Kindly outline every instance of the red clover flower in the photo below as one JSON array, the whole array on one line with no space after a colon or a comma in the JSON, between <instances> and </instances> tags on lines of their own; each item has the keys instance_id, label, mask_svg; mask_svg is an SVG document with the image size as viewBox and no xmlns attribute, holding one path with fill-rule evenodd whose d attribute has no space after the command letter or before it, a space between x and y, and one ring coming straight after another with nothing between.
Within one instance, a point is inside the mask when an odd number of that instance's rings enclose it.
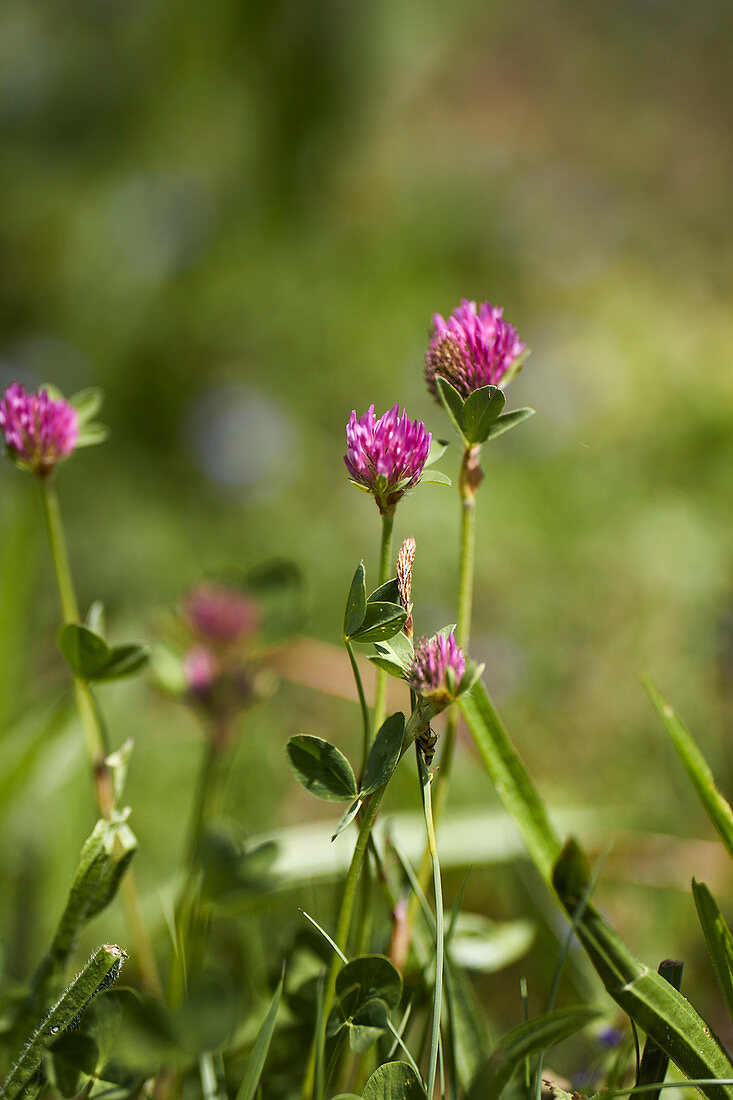
<instances>
[{"instance_id":1,"label":"red clover flower","mask_svg":"<svg viewBox=\"0 0 733 1100\"><path fill-rule=\"evenodd\" d=\"M353 410L346 428L348 450L344 460L354 483L374 496L381 514L392 514L398 502L406 492L418 483L429 455L432 437L422 422L412 420L396 405L377 420L373 404L359 420Z\"/></svg>"},{"instance_id":2,"label":"red clover flower","mask_svg":"<svg viewBox=\"0 0 733 1100\"><path fill-rule=\"evenodd\" d=\"M192 632L206 641L227 645L250 638L260 625L261 613L255 601L235 588L211 583L203 583L193 588L188 594L185 601L185 615Z\"/></svg>"},{"instance_id":3,"label":"red clover flower","mask_svg":"<svg viewBox=\"0 0 733 1100\"><path fill-rule=\"evenodd\" d=\"M465 687L463 683L467 668L467 661L451 630L447 636L439 634L431 638L423 637L416 646L414 656L406 671L405 678L412 688L423 697L437 710L443 709L458 696Z\"/></svg>"},{"instance_id":4,"label":"red clover flower","mask_svg":"<svg viewBox=\"0 0 733 1100\"><path fill-rule=\"evenodd\" d=\"M23 385L13 382L6 390L0 402L0 425L9 455L17 464L41 477L47 477L59 461L69 456L75 448L79 435L79 417L76 409L64 400L53 400L44 389L36 393L26 393Z\"/></svg>"},{"instance_id":5,"label":"red clover flower","mask_svg":"<svg viewBox=\"0 0 733 1100\"><path fill-rule=\"evenodd\" d=\"M487 300L478 307L476 302L464 299L447 321L437 312L433 318L433 331L425 358L425 375L428 388L435 399L439 400L435 376L443 376L465 400L474 390L490 385L498 386L503 382L508 383L520 367L520 358L526 347L513 327L503 319L503 309L492 306Z\"/></svg>"}]
</instances>

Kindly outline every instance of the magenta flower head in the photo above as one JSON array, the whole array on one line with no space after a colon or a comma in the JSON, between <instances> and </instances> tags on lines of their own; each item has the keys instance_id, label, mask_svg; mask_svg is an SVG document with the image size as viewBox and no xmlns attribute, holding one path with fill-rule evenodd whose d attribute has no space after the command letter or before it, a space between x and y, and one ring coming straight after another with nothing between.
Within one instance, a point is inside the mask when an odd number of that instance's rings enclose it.
<instances>
[{"instance_id":1,"label":"magenta flower head","mask_svg":"<svg viewBox=\"0 0 733 1100\"><path fill-rule=\"evenodd\" d=\"M417 645L413 657L404 674L406 680L418 695L428 702L437 714L472 686L483 670L465 657L452 631L446 634L442 633L429 638L423 637Z\"/></svg>"},{"instance_id":2,"label":"magenta flower head","mask_svg":"<svg viewBox=\"0 0 733 1100\"><path fill-rule=\"evenodd\" d=\"M344 460L352 480L356 485L374 496L381 514L392 514L401 497L418 483L429 455L432 437L422 422L410 420L404 410L400 413L398 404L376 420L373 404L359 420L353 410L346 428L348 450Z\"/></svg>"},{"instance_id":3,"label":"magenta flower head","mask_svg":"<svg viewBox=\"0 0 733 1100\"><path fill-rule=\"evenodd\" d=\"M503 319L503 310L483 301L478 308L476 302L463 299L460 305L446 321L439 313L433 316L433 330L425 359L425 374L428 387L435 400L440 400L436 385L436 375L445 378L465 400L474 391L489 385L497 386L506 385L521 367L521 357L526 348L513 327Z\"/></svg>"},{"instance_id":4,"label":"magenta flower head","mask_svg":"<svg viewBox=\"0 0 733 1100\"><path fill-rule=\"evenodd\" d=\"M27 394L22 384L15 382L8 387L0 401L0 428L4 436L8 455L16 464L42 477L47 477L59 461L69 456L73 452L79 437L79 416L77 410L64 400L53 400L45 390Z\"/></svg>"},{"instance_id":5,"label":"magenta flower head","mask_svg":"<svg viewBox=\"0 0 733 1100\"><path fill-rule=\"evenodd\" d=\"M185 616L193 633L209 642L227 645L249 639L254 635L260 625L261 613L256 601L234 587L211 583L204 583L192 588L185 600Z\"/></svg>"}]
</instances>

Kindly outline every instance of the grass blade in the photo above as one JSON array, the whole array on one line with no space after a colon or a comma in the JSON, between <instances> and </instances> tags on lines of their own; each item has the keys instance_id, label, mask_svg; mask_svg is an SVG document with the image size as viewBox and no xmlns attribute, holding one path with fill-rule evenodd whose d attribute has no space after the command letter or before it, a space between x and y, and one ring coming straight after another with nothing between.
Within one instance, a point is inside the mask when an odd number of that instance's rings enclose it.
<instances>
[{"instance_id":1,"label":"grass blade","mask_svg":"<svg viewBox=\"0 0 733 1100\"><path fill-rule=\"evenodd\" d=\"M733 1020L733 936L719 908L707 886L693 879L692 892L714 972L727 1006L729 1014Z\"/></svg>"},{"instance_id":2,"label":"grass blade","mask_svg":"<svg viewBox=\"0 0 733 1100\"><path fill-rule=\"evenodd\" d=\"M669 1057L687 1078L733 1078L733 1066L721 1043L687 999L657 973L636 959L613 929L589 904L577 924L577 936L610 995L623 1010ZM587 879L582 855L575 841L569 841L553 873L555 888L569 916L573 915L581 899ZM711 1100L733 1100L733 1091L728 1085L708 1085L703 1090Z\"/></svg>"},{"instance_id":3,"label":"grass blade","mask_svg":"<svg viewBox=\"0 0 733 1100\"><path fill-rule=\"evenodd\" d=\"M733 857L733 809L717 788L712 772L696 743L686 726L667 703L650 677L642 675L642 680L653 706L666 728L671 740L707 814L720 836L729 854Z\"/></svg>"},{"instance_id":4,"label":"grass blade","mask_svg":"<svg viewBox=\"0 0 733 1100\"><path fill-rule=\"evenodd\" d=\"M253 1100L257 1089L274 1031L283 991L285 973L284 968L267 1014L258 1032L246 1071L237 1093L236 1100Z\"/></svg>"},{"instance_id":5,"label":"grass blade","mask_svg":"<svg viewBox=\"0 0 733 1100\"><path fill-rule=\"evenodd\" d=\"M532 859L548 885L552 885L552 870L561 850L561 844L551 824L545 808L523 762L511 740L483 685L479 681L471 690L460 698L458 704L470 729L496 790L506 809L517 825Z\"/></svg>"},{"instance_id":6,"label":"grass blade","mask_svg":"<svg viewBox=\"0 0 733 1100\"><path fill-rule=\"evenodd\" d=\"M641 1086L652 1084L661 1084L664 1080L668 1069L669 1059L652 1038L647 1037L638 1071L636 1085ZM670 960L663 960L658 969L659 974L676 989L680 990L683 966L681 962ZM657 1100L660 1091L649 1093L653 1100Z\"/></svg>"},{"instance_id":7,"label":"grass blade","mask_svg":"<svg viewBox=\"0 0 733 1100\"><path fill-rule=\"evenodd\" d=\"M467 1100L496 1100L510 1080L516 1068L520 1066L529 1055L548 1048L573 1034L598 1017L600 1011L588 1006L580 1006L558 1010L519 1024L502 1037L489 1059L476 1076L468 1092Z\"/></svg>"}]
</instances>

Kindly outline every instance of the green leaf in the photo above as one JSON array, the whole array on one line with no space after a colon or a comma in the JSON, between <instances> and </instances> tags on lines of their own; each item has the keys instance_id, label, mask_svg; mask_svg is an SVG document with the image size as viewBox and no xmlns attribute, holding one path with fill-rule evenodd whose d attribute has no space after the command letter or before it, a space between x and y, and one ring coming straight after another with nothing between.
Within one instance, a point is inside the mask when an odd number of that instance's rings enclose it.
<instances>
[{"instance_id":1,"label":"green leaf","mask_svg":"<svg viewBox=\"0 0 733 1100\"><path fill-rule=\"evenodd\" d=\"M561 850L560 842L550 822L545 808L521 758L514 746L482 683L477 682L469 692L461 696L457 703L464 716L497 792L506 809L515 822L534 862L547 884L551 885L552 870Z\"/></svg>"},{"instance_id":2,"label":"green leaf","mask_svg":"<svg viewBox=\"0 0 733 1100\"><path fill-rule=\"evenodd\" d=\"M398 971L386 957L376 954L358 955L339 971L336 980L336 994L345 1011L345 1015L351 1015L360 1007L375 998L382 1000L391 1009L397 1008L402 995L402 980Z\"/></svg>"},{"instance_id":3,"label":"green leaf","mask_svg":"<svg viewBox=\"0 0 733 1100\"><path fill-rule=\"evenodd\" d=\"M383 602L381 603L399 604L399 590L398 583L396 578L392 578L381 585L370 594L367 598L367 603Z\"/></svg>"},{"instance_id":4,"label":"green leaf","mask_svg":"<svg viewBox=\"0 0 733 1100\"><path fill-rule=\"evenodd\" d=\"M106 441L109 437L109 429L105 426L95 422L91 422L82 427L79 432L75 446L76 449L100 444Z\"/></svg>"},{"instance_id":5,"label":"green leaf","mask_svg":"<svg viewBox=\"0 0 733 1100\"><path fill-rule=\"evenodd\" d=\"M427 472L423 472L420 477L420 484L436 484L450 486L452 483L450 478L442 472L435 470L428 470Z\"/></svg>"},{"instance_id":6,"label":"green leaf","mask_svg":"<svg viewBox=\"0 0 733 1100\"><path fill-rule=\"evenodd\" d=\"M436 388L442 404L464 445L468 443L462 427L464 401L457 390L443 377L436 376Z\"/></svg>"},{"instance_id":7,"label":"green leaf","mask_svg":"<svg viewBox=\"0 0 733 1100\"><path fill-rule=\"evenodd\" d=\"M729 854L733 857L733 809L717 788L713 775L704 757L687 728L664 699L650 677L642 675L642 681L653 705L664 725L702 804L712 823L717 830Z\"/></svg>"},{"instance_id":8,"label":"green leaf","mask_svg":"<svg viewBox=\"0 0 733 1100\"><path fill-rule=\"evenodd\" d=\"M440 460L445 453L449 445L449 441L445 440L441 440L433 437L428 457L425 464L425 468L430 467Z\"/></svg>"},{"instance_id":9,"label":"green leaf","mask_svg":"<svg viewBox=\"0 0 733 1100\"><path fill-rule=\"evenodd\" d=\"M365 767L360 793L362 797L372 793L384 785L390 778L398 762L403 743L405 724L404 713L397 712L386 719L377 734L371 746Z\"/></svg>"},{"instance_id":10,"label":"green leaf","mask_svg":"<svg viewBox=\"0 0 733 1100\"><path fill-rule=\"evenodd\" d=\"M344 813L339 820L335 831L331 837L332 842L348 827L357 815L362 804L362 799L360 796L352 803Z\"/></svg>"},{"instance_id":11,"label":"green leaf","mask_svg":"<svg viewBox=\"0 0 733 1100\"><path fill-rule=\"evenodd\" d=\"M102 819L98 821L83 847L67 900L49 951L49 956L57 972L65 966L76 945L79 934L85 925L108 905L114 897L122 877L137 849L137 841L126 822L126 815L119 815L112 820Z\"/></svg>"},{"instance_id":12,"label":"green leaf","mask_svg":"<svg viewBox=\"0 0 733 1100\"><path fill-rule=\"evenodd\" d=\"M692 886L693 896L704 935L713 970L726 1003L729 1014L733 1020L733 937L726 921L706 884L697 882L693 877Z\"/></svg>"},{"instance_id":13,"label":"green leaf","mask_svg":"<svg viewBox=\"0 0 733 1100\"><path fill-rule=\"evenodd\" d=\"M337 748L321 738L309 735L296 735L288 741L286 751L291 770L300 784L317 797L327 801L354 800L357 795L357 786L353 770L348 760Z\"/></svg>"},{"instance_id":14,"label":"green leaf","mask_svg":"<svg viewBox=\"0 0 733 1100\"><path fill-rule=\"evenodd\" d=\"M260 1028L242 1081L236 1096L236 1100L254 1100L255 1095L275 1028L276 1020L281 1001L285 976L283 967L283 972L264 1021Z\"/></svg>"},{"instance_id":15,"label":"green leaf","mask_svg":"<svg viewBox=\"0 0 733 1100\"><path fill-rule=\"evenodd\" d=\"M404 679L404 671L402 665L398 663L395 660L371 654L367 656L367 660L378 668L383 670L393 677L399 679Z\"/></svg>"},{"instance_id":16,"label":"green leaf","mask_svg":"<svg viewBox=\"0 0 733 1100\"><path fill-rule=\"evenodd\" d=\"M720 1042L687 999L660 975L636 959L617 934L591 905L587 905L576 925L576 935L610 995L622 1009L660 1048L688 1078L733 1078L733 1066ZM577 845L572 840L563 849L553 879L558 896L571 918L580 900L578 890L584 890L582 866ZM700 1088L712 1100L729 1100L733 1095L733 1086L705 1085Z\"/></svg>"},{"instance_id":17,"label":"green leaf","mask_svg":"<svg viewBox=\"0 0 733 1100\"><path fill-rule=\"evenodd\" d=\"M408 666L414 657L414 648L411 640L401 631L388 642L375 642L375 648L380 655L388 658L392 658L405 669Z\"/></svg>"},{"instance_id":18,"label":"green leaf","mask_svg":"<svg viewBox=\"0 0 733 1100\"><path fill-rule=\"evenodd\" d=\"M510 1080L516 1068L521 1065L526 1057L551 1046L574 1034L599 1016L599 1010L587 1006L580 1006L558 1010L524 1022L512 1029L502 1037L489 1059L476 1076L469 1090L467 1100L496 1100Z\"/></svg>"},{"instance_id":19,"label":"green leaf","mask_svg":"<svg viewBox=\"0 0 733 1100\"><path fill-rule=\"evenodd\" d=\"M95 600L90 606L86 619L85 625L93 632L99 636L104 637L106 631L105 622L105 610L103 601L99 600Z\"/></svg>"},{"instance_id":20,"label":"green leaf","mask_svg":"<svg viewBox=\"0 0 733 1100\"><path fill-rule=\"evenodd\" d=\"M462 426L464 434L469 444L473 445L483 443L488 437L489 429L501 414L505 404L505 396L500 388L493 386L486 386L472 392L466 400L463 407Z\"/></svg>"},{"instance_id":21,"label":"green leaf","mask_svg":"<svg viewBox=\"0 0 733 1100\"><path fill-rule=\"evenodd\" d=\"M448 1032L450 1056L462 1090L466 1091L484 1060L486 1051L489 1047L487 1027L471 983L464 971L454 966L447 957L445 971L445 989L449 1028ZM454 1086L453 1094L457 1096L461 1090Z\"/></svg>"},{"instance_id":22,"label":"green leaf","mask_svg":"<svg viewBox=\"0 0 733 1100\"><path fill-rule=\"evenodd\" d=\"M360 627L363 621L366 608L365 570L363 562L360 562L354 574L347 599L344 620L343 632L345 638L350 638L355 631Z\"/></svg>"},{"instance_id":23,"label":"green leaf","mask_svg":"<svg viewBox=\"0 0 733 1100\"><path fill-rule=\"evenodd\" d=\"M488 428L486 439L488 440L493 439L512 429L535 413L535 410L527 407L519 409L501 416Z\"/></svg>"},{"instance_id":24,"label":"green leaf","mask_svg":"<svg viewBox=\"0 0 733 1100\"><path fill-rule=\"evenodd\" d=\"M104 638L87 627L79 624L71 623L63 626L59 632L58 645L63 656L76 676L87 681L100 681L118 679L133 675L141 669L149 660L150 652L148 647L132 643L110 648Z\"/></svg>"},{"instance_id":25,"label":"green leaf","mask_svg":"<svg viewBox=\"0 0 733 1100\"><path fill-rule=\"evenodd\" d=\"M100 388L92 387L81 390L69 398L69 404L73 406L76 410L78 415L79 426L82 426L99 412L103 402L104 394Z\"/></svg>"},{"instance_id":26,"label":"green leaf","mask_svg":"<svg viewBox=\"0 0 733 1100\"><path fill-rule=\"evenodd\" d=\"M352 1018L346 1021L350 1049L355 1053L365 1053L374 1043L388 1028L389 1015L386 1004L380 998L375 998L368 1001L357 1009Z\"/></svg>"},{"instance_id":27,"label":"green leaf","mask_svg":"<svg viewBox=\"0 0 733 1100\"><path fill-rule=\"evenodd\" d=\"M367 603L366 612L361 626L351 637L352 641L363 643L388 640L400 632L406 621L407 616L405 611L400 605L382 602Z\"/></svg>"},{"instance_id":28,"label":"green leaf","mask_svg":"<svg viewBox=\"0 0 733 1100\"><path fill-rule=\"evenodd\" d=\"M423 1086L417 1075L410 1065L404 1062L395 1061L386 1063L380 1066L371 1074L364 1087L363 1100L426 1100L426 1094Z\"/></svg>"},{"instance_id":29,"label":"green leaf","mask_svg":"<svg viewBox=\"0 0 733 1100\"><path fill-rule=\"evenodd\" d=\"M54 1043L52 1054L55 1082L63 1097L74 1097L80 1092L83 1084L82 1075L86 1077L91 1076L96 1070L99 1058L99 1051L93 1038L88 1035L73 1031L64 1034Z\"/></svg>"},{"instance_id":30,"label":"green leaf","mask_svg":"<svg viewBox=\"0 0 733 1100\"><path fill-rule=\"evenodd\" d=\"M150 659L150 648L145 645L132 643L111 647L107 663L103 669L92 678L98 681L107 681L125 678L136 674L146 666Z\"/></svg>"},{"instance_id":31,"label":"green leaf","mask_svg":"<svg viewBox=\"0 0 733 1100\"><path fill-rule=\"evenodd\" d=\"M58 645L62 655L76 675L85 680L93 680L98 672L102 671L109 660L110 650L105 640L87 627L71 623L63 626L58 635Z\"/></svg>"}]
</instances>

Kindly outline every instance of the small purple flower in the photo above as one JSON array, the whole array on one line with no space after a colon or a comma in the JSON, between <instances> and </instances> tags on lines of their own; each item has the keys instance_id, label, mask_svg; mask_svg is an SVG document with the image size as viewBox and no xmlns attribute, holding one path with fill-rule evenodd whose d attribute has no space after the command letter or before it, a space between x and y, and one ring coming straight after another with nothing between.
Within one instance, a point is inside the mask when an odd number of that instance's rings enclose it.
<instances>
[{"instance_id":1,"label":"small purple flower","mask_svg":"<svg viewBox=\"0 0 733 1100\"><path fill-rule=\"evenodd\" d=\"M517 361L526 348L513 327L503 319L503 310L483 301L478 308L476 302L463 299L460 305L446 321L439 313L433 316L433 331L425 359L425 374L428 387L435 400L439 400L435 376L442 376L455 388L464 399L477 389L490 385L499 386L503 380L509 381Z\"/></svg>"},{"instance_id":2,"label":"small purple flower","mask_svg":"<svg viewBox=\"0 0 733 1100\"><path fill-rule=\"evenodd\" d=\"M212 642L226 645L247 639L255 633L260 623L260 611L254 600L235 588L219 584L205 583L192 588L185 600L185 614L192 631L200 637Z\"/></svg>"},{"instance_id":3,"label":"small purple flower","mask_svg":"<svg viewBox=\"0 0 733 1100\"><path fill-rule=\"evenodd\" d=\"M429 454L432 438L422 422L412 420L396 405L377 420L373 404L359 420L353 410L346 428L348 450L344 460L352 479L356 484L374 495L380 514L391 514L404 493L418 483Z\"/></svg>"},{"instance_id":4,"label":"small purple flower","mask_svg":"<svg viewBox=\"0 0 733 1100\"><path fill-rule=\"evenodd\" d=\"M461 682L466 671L467 663L462 650L458 645L452 631L446 636L439 634L431 638L425 637L417 644L413 658L406 671L405 678L412 688L426 699L436 708L443 709L459 694Z\"/></svg>"},{"instance_id":5,"label":"small purple flower","mask_svg":"<svg viewBox=\"0 0 733 1100\"><path fill-rule=\"evenodd\" d=\"M76 445L79 433L78 411L64 400L52 400L45 390L29 395L21 384L14 382L8 387L0 401L0 425L10 457L26 468L42 477L48 476L58 462L72 453Z\"/></svg>"}]
</instances>

